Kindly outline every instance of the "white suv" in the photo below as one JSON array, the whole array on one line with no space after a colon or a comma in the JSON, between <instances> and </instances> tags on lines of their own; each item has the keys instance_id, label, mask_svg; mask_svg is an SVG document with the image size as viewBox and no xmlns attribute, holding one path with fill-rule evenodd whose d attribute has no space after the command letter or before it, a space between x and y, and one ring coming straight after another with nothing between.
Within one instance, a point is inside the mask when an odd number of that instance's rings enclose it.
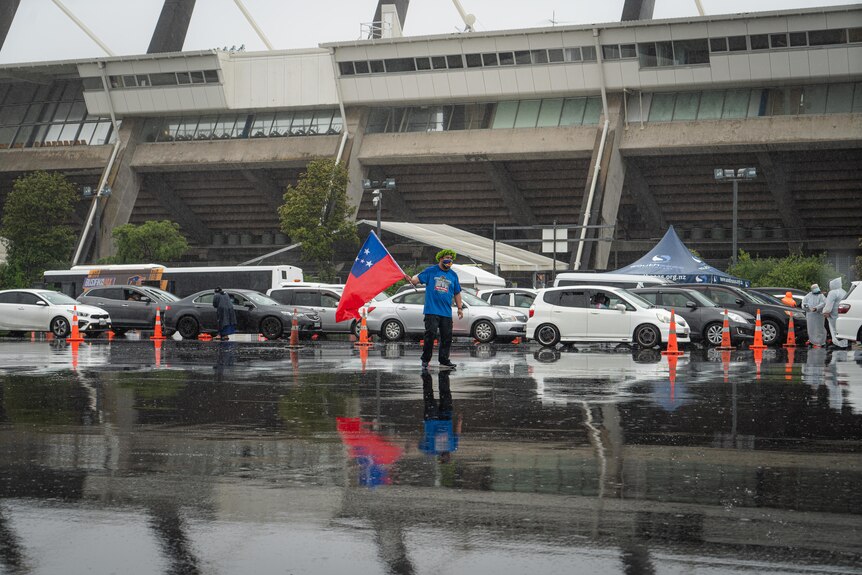
<instances>
[{"instance_id":1,"label":"white suv","mask_svg":"<svg viewBox=\"0 0 862 575\"><path fill-rule=\"evenodd\" d=\"M544 346L554 346L560 342L632 342L646 348L656 347L669 339L670 312L653 306L646 300L624 289L598 285L581 285L540 290L530 310L527 325L527 337ZM690 328L682 317L676 316L675 320L678 343L689 343Z\"/></svg>"},{"instance_id":2,"label":"white suv","mask_svg":"<svg viewBox=\"0 0 862 575\"><path fill-rule=\"evenodd\" d=\"M836 325L838 337L852 341L857 341L862 342L862 281L853 281L846 297L839 303L837 321Z\"/></svg>"}]
</instances>

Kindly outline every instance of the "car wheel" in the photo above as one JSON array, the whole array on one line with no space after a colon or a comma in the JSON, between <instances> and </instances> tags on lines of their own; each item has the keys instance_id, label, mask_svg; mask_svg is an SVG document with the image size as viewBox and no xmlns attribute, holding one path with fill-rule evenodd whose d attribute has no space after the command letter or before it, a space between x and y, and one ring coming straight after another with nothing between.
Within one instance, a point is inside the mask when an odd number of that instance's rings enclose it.
<instances>
[{"instance_id":1,"label":"car wheel","mask_svg":"<svg viewBox=\"0 0 862 575\"><path fill-rule=\"evenodd\" d=\"M396 320L387 320L381 325L380 334L385 341L398 341L402 339L404 335L404 330L402 325Z\"/></svg>"},{"instance_id":2,"label":"car wheel","mask_svg":"<svg viewBox=\"0 0 862 575\"><path fill-rule=\"evenodd\" d=\"M557 327L551 324L543 324L536 329L535 334L535 339L541 345L547 347L554 347L560 342L560 333Z\"/></svg>"},{"instance_id":3,"label":"car wheel","mask_svg":"<svg viewBox=\"0 0 862 575\"><path fill-rule=\"evenodd\" d=\"M769 346L775 345L780 342L781 334L781 328L774 320L766 320L762 322L762 336L764 345Z\"/></svg>"},{"instance_id":4,"label":"car wheel","mask_svg":"<svg viewBox=\"0 0 862 575\"><path fill-rule=\"evenodd\" d=\"M71 329L69 321L63 317L55 317L50 323L50 330L54 337L59 338L65 338L69 336Z\"/></svg>"},{"instance_id":5,"label":"car wheel","mask_svg":"<svg viewBox=\"0 0 862 575\"><path fill-rule=\"evenodd\" d=\"M267 340L272 340L280 338L283 334L284 330L281 320L275 317L269 316L262 319L260 325L260 331Z\"/></svg>"},{"instance_id":6,"label":"car wheel","mask_svg":"<svg viewBox=\"0 0 862 575\"><path fill-rule=\"evenodd\" d=\"M200 331L200 328L197 320L191 316L185 316L180 318L177 324L177 330L183 339L193 339L197 337Z\"/></svg>"},{"instance_id":7,"label":"car wheel","mask_svg":"<svg viewBox=\"0 0 862 575\"><path fill-rule=\"evenodd\" d=\"M704 328L703 333L704 342L709 346L720 346L722 342L722 323L716 322L710 323Z\"/></svg>"},{"instance_id":8,"label":"car wheel","mask_svg":"<svg viewBox=\"0 0 862 575\"><path fill-rule=\"evenodd\" d=\"M350 329L350 333L352 334L358 339L359 337L361 326L359 321L354 321L351 325Z\"/></svg>"},{"instance_id":9,"label":"car wheel","mask_svg":"<svg viewBox=\"0 0 862 575\"><path fill-rule=\"evenodd\" d=\"M489 343L495 339L496 335L496 330L494 326L490 321L484 320L479 320L473 327L472 333L473 337L481 343Z\"/></svg>"},{"instance_id":10,"label":"car wheel","mask_svg":"<svg viewBox=\"0 0 862 575\"><path fill-rule=\"evenodd\" d=\"M635 332L634 337L635 343L644 348L652 348L661 344L661 336L658 328L652 325L645 325L639 326Z\"/></svg>"}]
</instances>

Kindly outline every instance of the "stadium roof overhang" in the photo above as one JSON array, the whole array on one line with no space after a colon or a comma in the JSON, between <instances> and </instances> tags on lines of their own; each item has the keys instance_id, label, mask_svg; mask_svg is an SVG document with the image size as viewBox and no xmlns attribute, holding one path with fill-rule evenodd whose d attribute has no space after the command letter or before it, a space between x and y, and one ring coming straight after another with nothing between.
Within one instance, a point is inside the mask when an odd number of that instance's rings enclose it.
<instances>
[{"instance_id":1,"label":"stadium roof overhang","mask_svg":"<svg viewBox=\"0 0 862 575\"><path fill-rule=\"evenodd\" d=\"M494 256L494 240L444 224L426 224L402 222L380 222L383 231L436 247L453 249L461 256L483 263L493 264ZM501 272L512 271L541 272L556 269L561 271L568 268L568 263L558 260L554 269L554 259L497 241L496 246L496 262ZM369 220L363 220L357 223L376 227L376 222Z\"/></svg>"}]
</instances>

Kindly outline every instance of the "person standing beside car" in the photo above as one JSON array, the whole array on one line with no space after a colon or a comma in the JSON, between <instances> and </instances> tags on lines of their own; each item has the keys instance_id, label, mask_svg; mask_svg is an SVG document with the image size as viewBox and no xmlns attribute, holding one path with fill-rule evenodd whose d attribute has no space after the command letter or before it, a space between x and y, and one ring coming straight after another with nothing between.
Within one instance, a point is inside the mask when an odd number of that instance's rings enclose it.
<instances>
[{"instance_id":1,"label":"person standing beside car","mask_svg":"<svg viewBox=\"0 0 862 575\"><path fill-rule=\"evenodd\" d=\"M217 287L214 294L212 306L216 308L219 332L219 339L223 341L229 340L229 335L236 333L237 320L236 315L230 295L223 292L222 288Z\"/></svg>"},{"instance_id":2,"label":"person standing beside car","mask_svg":"<svg viewBox=\"0 0 862 575\"><path fill-rule=\"evenodd\" d=\"M825 345L826 333L822 311L825 305L826 300L821 291L818 284L811 284L810 291L803 299L802 304L802 309L806 314L806 320L809 339L809 344L815 348L820 348Z\"/></svg>"},{"instance_id":3,"label":"person standing beside car","mask_svg":"<svg viewBox=\"0 0 862 575\"><path fill-rule=\"evenodd\" d=\"M839 302L846 298L847 294L841 284L841 277L830 280L829 289L822 312L823 316L827 319L832 338L832 349L840 349L844 350L848 349L849 344L848 340L837 337L837 324L838 306Z\"/></svg>"},{"instance_id":4,"label":"person standing beside car","mask_svg":"<svg viewBox=\"0 0 862 575\"><path fill-rule=\"evenodd\" d=\"M414 276L405 278L413 285L425 284L424 323L424 339L421 360L423 370L427 369L433 352L434 341L439 331L439 348L438 357L441 368L453 369L457 366L451 362L449 356L452 339L453 323L451 306L453 298L457 307L457 314L459 319L463 318L463 306L461 296L461 287L456 273L450 269L457 254L453 250L445 249L436 254L437 265L431 266Z\"/></svg>"}]
</instances>

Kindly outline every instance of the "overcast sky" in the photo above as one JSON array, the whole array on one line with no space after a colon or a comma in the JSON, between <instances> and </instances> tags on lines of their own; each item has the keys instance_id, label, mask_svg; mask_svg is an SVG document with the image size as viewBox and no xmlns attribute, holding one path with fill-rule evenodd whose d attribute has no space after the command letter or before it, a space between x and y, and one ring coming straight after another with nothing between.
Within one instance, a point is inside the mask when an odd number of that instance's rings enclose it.
<instances>
[{"instance_id":1,"label":"overcast sky","mask_svg":"<svg viewBox=\"0 0 862 575\"><path fill-rule=\"evenodd\" d=\"M322 43L354 40L360 37L360 24L372 20L377 0L242 0L276 49L309 48ZM104 52L50 0L22 0L0 55L0 63L44 61L105 56ZM477 17L477 30L483 31L543 26L597 23L619 21L624 0L461 0L465 10ZM145 53L164 0L61 0L64 4L117 55ZM197 0L184 49L193 50L245 45L247 50L264 50L265 46L245 19L233 0ZM451 0L411 0L404 32L409 36L454 33L464 26ZM701 0L707 15L851 4L853 0ZM655 18L695 16L697 12L694 0L656 0Z\"/></svg>"}]
</instances>

